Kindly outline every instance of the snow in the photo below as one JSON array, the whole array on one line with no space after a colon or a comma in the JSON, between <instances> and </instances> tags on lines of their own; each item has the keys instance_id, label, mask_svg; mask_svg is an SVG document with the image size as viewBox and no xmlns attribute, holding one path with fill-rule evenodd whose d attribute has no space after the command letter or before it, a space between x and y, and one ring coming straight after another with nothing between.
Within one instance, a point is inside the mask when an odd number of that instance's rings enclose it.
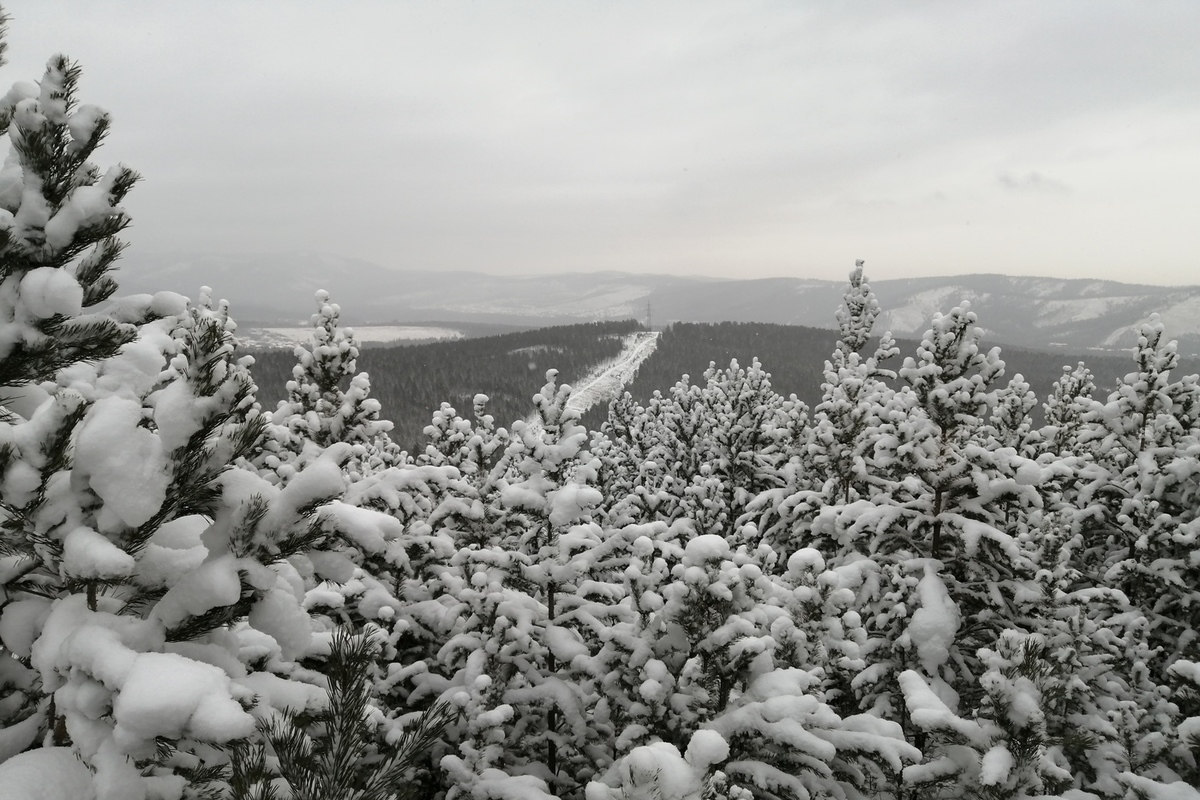
<instances>
[{"instance_id":1,"label":"snow","mask_svg":"<svg viewBox=\"0 0 1200 800\"><path fill-rule=\"evenodd\" d=\"M207 550L201 546L189 549L164 547L151 540L144 548L137 561L137 572L139 582L149 587L159 587L166 588L175 584L203 563L207 555Z\"/></svg>"},{"instance_id":2,"label":"snow","mask_svg":"<svg viewBox=\"0 0 1200 800\"><path fill-rule=\"evenodd\" d=\"M470 784L472 790L470 796L479 800L556 800L548 791L545 782L537 777L529 775L509 775L498 769L484 769ZM449 760L456 757L448 756L443 759L442 768L452 772Z\"/></svg>"},{"instance_id":3,"label":"snow","mask_svg":"<svg viewBox=\"0 0 1200 800\"><path fill-rule=\"evenodd\" d=\"M1200 686L1200 662L1185 660L1181 659L1170 666L1169 671L1177 676Z\"/></svg>"},{"instance_id":4,"label":"snow","mask_svg":"<svg viewBox=\"0 0 1200 800\"><path fill-rule=\"evenodd\" d=\"M186 445L192 435L201 429L207 416L218 398L209 398L199 397L194 394L186 381L177 379L150 397L154 410L154 420L165 451L169 452Z\"/></svg>"},{"instance_id":5,"label":"snow","mask_svg":"<svg viewBox=\"0 0 1200 800\"><path fill-rule=\"evenodd\" d=\"M549 509L548 517L551 524L557 526L565 526L576 520L583 518L588 510L599 506L603 501L603 496L595 487L574 483L568 483L554 491L546 498Z\"/></svg>"},{"instance_id":6,"label":"snow","mask_svg":"<svg viewBox=\"0 0 1200 800\"><path fill-rule=\"evenodd\" d=\"M187 550L202 547L201 538L202 533L208 528L210 521L201 515L187 515L167 522L160 526L151 538L152 542L164 548Z\"/></svg>"},{"instance_id":7,"label":"snow","mask_svg":"<svg viewBox=\"0 0 1200 800\"><path fill-rule=\"evenodd\" d=\"M80 229L99 223L112 216L115 210L111 203L111 189L116 176L115 167L98 183L90 186L80 186L71 191L66 200L45 226L46 243L57 250L64 248L71 243ZM55 290L62 292L62 298L75 296L67 293L66 284L61 284L62 288ZM82 300L82 292L80 288L78 297ZM74 279L67 276L74 283Z\"/></svg>"},{"instance_id":8,"label":"snow","mask_svg":"<svg viewBox=\"0 0 1200 800\"><path fill-rule=\"evenodd\" d=\"M0 610L0 644L19 658L29 658L32 646L51 610L51 602L44 598L34 598L11 601Z\"/></svg>"},{"instance_id":9,"label":"snow","mask_svg":"<svg viewBox=\"0 0 1200 800\"><path fill-rule=\"evenodd\" d=\"M44 689L51 691L64 684L64 676L71 675L76 667L112 684L119 684L137 651L160 648L164 639L162 629L148 621L101 611L89 611L84 595L72 595L55 601L41 632L31 649L31 665L40 673Z\"/></svg>"},{"instance_id":10,"label":"snow","mask_svg":"<svg viewBox=\"0 0 1200 800\"><path fill-rule=\"evenodd\" d=\"M987 751L981 760L980 767L979 782L986 786L994 786L1007 779L1010 772L1015 763L1012 753L1002 744L998 744Z\"/></svg>"},{"instance_id":11,"label":"snow","mask_svg":"<svg viewBox=\"0 0 1200 800\"><path fill-rule=\"evenodd\" d=\"M455 329L445 327L364 325L353 327L354 336L360 342L383 343L427 339L448 340L464 338L464 332ZM239 340L242 346L248 348L290 347L300 343L309 343L312 338L313 328L309 325L304 327L263 327L247 328L243 331L239 331Z\"/></svg>"},{"instance_id":12,"label":"snow","mask_svg":"<svg viewBox=\"0 0 1200 800\"><path fill-rule=\"evenodd\" d=\"M336 529L364 551L372 553L380 553L385 549L387 540L403 534L403 524L394 517L371 509L361 508L338 501L334 501L321 509L321 520L334 521Z\"/></svg>"},{"instance_id":13,"label":"snow","mask_svg":"<svg viewBox=\"0 0 1200 800\"><path fill-rule=\"evenodd\" d=\"M25 308L37 319L48 319L54 315L75 316L82 311L83 290L75 278L59 267L39 267L26 273L20 285L20 295Z\"/></svg>"},{"instance_id":14,"label":"snow","mask_svg":"<svg viewBox=\"0 0 1200 800\"><path fill-rule=\"evenodd\" d=\"M159 509L165 500L169 477L162 440L151 431L141 426L142 410L140 403L117 396L109 396L96 401L85 419L76 444L74 477L85 480L104 502L104 508L117 516L125 525L136 527L148 521Z\"/></svg>"},{"instance_id":15,"label":"snow","mask_svg":"<svg viewBox=\"0 0 1200 800\"><path fill-rule=\"evenodd\" d=\"M622 792L616 793L596 783L589 785L586 800L596 800L606 798L619 798L630 800L691 800L698 797L703 775L697 768L682 756L674 745L663 742L656 742L633 749L618 765ZM700 757L714 755L716 751L715 741L705 736L695 752Z\"/></svg>"},{"instance_id":16,"label":"snow","mask_svg":"<svg viewBox=\"0 0 1200 800\"><path fill-rule=\"evenodd\" d=\"M705 771L711 765L718 764L729 757L729 746L725 739L716 731L702 729L694 733L687 747L686 758L697 770Z\"/></svg>"},{"instance_id":17,"label":"snow","mask_svg":"<svg viewBox=\"0 0 1200 800\"><path fill-rule=\"evenodd\" d=\"M957 605L950 596L939 575L941 564L935 560L926 560L924 564L924 575L918 583L917 589L920 605L912 614L904 637L916 648L918 658L929 676L937 675L938 668L948 660L950 647L954 642L960 623L960 615Z\"/></svg>"},{"instance_id":18,"label":"snow","mask_svg":"<svg viewBox=\"0 0 1200 800\"><path fill-rule=\"evenodd\" d=\"M112 580L127 577L133 573L136 563L133 557L100 534L85 526L79 526L66 535L63 545L64 551L62 565L65 573L73 577L90 580Z\"/></svg>"},{"instance_id":19,"label":"snow","mask_svg":"<svg viewBox=\"0 0 1200 800\"><path fill-rule=\"evenodd\" d=\"M567 628L548 624L545 629L546 645L555 656L562 664L570 664L576 656L586 656L590 654L588 647L584 644L578 633Z\"/></svg>"},{"instance_id":20,"label":"snow","mask_svg":"<svg viewBox=\"0 0 1200 800\"><path fill-rule=\"evenodd\" d=\"M911 718L916 725L926 731L945 729L953 730L978 747L983 748L989 746L990 740L978 723L961 718L950 709L929 686L920 674L912 670L906 670L899 675L898 679Z\"/></svg>"},{"instance_id":21,"label":"snow","mask_svg":"<svg viewBox=\"0 0 1200 800\"><path fill-rule=\"evenodd\" d=\"M1148 800L1200 800L1200 789L1194 788L1182 782L1163 784L1145 777L1139 776L1126 771L1119 776L1120 781Z\"/></svg>"},{"instance_id":22,"label":"snow","mask_svg":"<svg viewBox=\"0 0 1200 800\"><path fill-rule=\"evenodd\" d=\"M113 707L116 740L132 750L135 744L155 737L180 738L185 735L203 740L225 742L251 735L254 729L254 720L231 696L232 685L229 676L215 666L195 661L173 653L142 653L137 656L122 685Z\"/></svg>"},{"instance_id":23,"label":"snow","mask_svg":"<svg viewBox=\"0 0 1200 800\"><path fill-rule=\"evenodd\" d=\"M707 561L727 559L730 557L730 549L728 541L723 537L716 534L702 534L689 541L686 546L683 562L685 566L703 566Z\"/></svg>"},{"instance_id":24,"label":"snow","mask_svg":"<svg viewBox=\"0 0 1200 800\"><path fill-rule=\"evenodd\" d=\"M1181 739L1186 740L1193 738L1200 738L1200 716L1188 718L1178 724L1176 729Z\"/></svg>"},{"instance_id":25,"label":"snow","mask_svg":"<svg viewBox=\"0 0 1200 800\"><path fill-rule=\"evenodd\" d=\"M226 553L203 563L172 586L154 608L153 616L168 628L178 625L190 616L199 616L212 609L236 603L240 599L242 590L238 559L232 554Z\"/></svg>"},{"instance_id":26,"label":"snow","mask_svg":"<svg viewBox=\"0 0 1200 800\"><path fill-rule=\"evenodd\" d=\"M353 578L358 568L355 564L343 555L337 553L314 551L307 555L317 575L324 580L345 584Z\"/></svg>"},{"instance_id":27,"label":"snow","mask_svg":"<svg viewBox=\"0 0 1200 800\"><path fill-rule=\"evenodd\" d=\"M178 316L186 313L190 301L184 296L174 292L163 291L152 294L145 293L122 296L114 300L111 312L115 319L126 322L138 322L149 316L158 317Z\"/></svg>"},{"instance_id":28,"label":"snow","mask_svg":"<svg viewBox=\"0 0 1200 800\"><path fill-rule=\"evenodd\" d=\"M788 572L798 574L806 571L821 572L825 571L825 562L820 552L812 548L800 548L788 558L787 565Z\"/></svg>"},{"instance_id":29,"label":"snow","mask_svg":"<svg viewBox=\"0 0 1200 800\"><path fill-rule=\"evenodd\" d=\"M84 143L90 139L98 125L109 118L108 112L98 106L91 104L80 104L70 116L67 122L68 129L74 141Z\"/></svg>"},{"instance_id":30,"label":"snow","mask_svg":"<svg viewBox=\"0 0 1200 800\"><path fill-rule=\"evenodd\" d=\"M658 341L658 332L638 332L626 336L622 352L611 361L597 366L574 387L568 402L569 406L583 412L596 405L618 398L622 389L634 378L641 363L655 351Z\"/></svg>"},{"instance_id":31,"label":"snow","mask_svg":"<svg viewBox=\"0 0 1200 800\"><path fill-rule=\"evenodd\" d=\"M267 708L296 711L312 711L324 709L328 706L328 693L316 686L303 682L285 679L268 672L257 672L234 679L235 683L245 688L257 698L261 699ZM254 713L262 713L263 708L255 708Z\"/></svg>"},{"instance_id":32,"label":"snow","mask_svg":"<svg viewBox=\"0 0 1200 800\"><path fill-rule=\"evenodd\" d=\"M283 578L279 578L279 583L255 603L251 610L248 621L251 626L271 636L279 644L282 657L288 660L296 660L307 651L312 640L312 621L293 592L290 586Z\"/></svg>"},{"instance_id":33,"label":"snow","mask_svg":"<svg viewBox=\"0 0 1200 800\"><path fill-rule=\"evenodd\" d=\"M95 796L92 789L92 776L70 747L48 747L20 754L0 764L0 800L91 800Z\"/></svg>"}]
</instances>

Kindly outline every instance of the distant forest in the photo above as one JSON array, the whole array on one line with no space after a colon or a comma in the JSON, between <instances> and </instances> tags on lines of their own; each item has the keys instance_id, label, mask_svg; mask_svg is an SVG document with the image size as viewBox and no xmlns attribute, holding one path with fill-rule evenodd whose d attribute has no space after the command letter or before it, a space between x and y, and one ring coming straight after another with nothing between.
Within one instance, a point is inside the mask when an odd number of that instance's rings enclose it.
<instances>
[{"instance_id":1,"label":"distant forest","mask_svg":"<svg viewBox=\"0 0 1200 800\"><path fill-rule=\"evenodd\" d=\"M559 382L574 383L598 363L621 353L623 336L641 328L633 319L552 327L493 336L415 345L362 348L357 368L370 374L373 395L382 404L382 417L395 423L391 438L410 453L423 450L423 431L442 402L447 402L469 419L475 394L486 394L490 400L488 407L500 428L529 415L533 408L531 398L544 384L546 369L559 369ZM286 395L286 387L297 361L289 350L272 350L253 353L256 361L252 371L259 388L258 398L265 408L273 409Z\"/></svg>"},{"instance_id":2,"label":"distant forest","mask_svg":"<svg viewBox=\"0 0 1200 800\"><path fill-rule=\"evenodd\" d=\"M531 397L542 387L546 369L558 368L560 382L575 383L599 363L620 353L622 336L642 328L634 319L554 327L462 340L417 344L364 347L357 368L370 374L373 394L382 404L382 417L396 424L391 438L412 454L425 449L423 431L442 402L448 402L463 415L470 416L473 396L481 392L490 398L489 409L499 427L507 427L533 412ZM627 390L638 402L645 402L657 390L665 393L686 374L700 385L711 361L724 368L735 358L745 367L756 357L771 375L772 388L783 396L795 395L812 409L820 402L824 363L835 348L838 335L834 330L765 323L679 323L664 328L656 350L643 364ZM1046 352L1001 345L1007 380L1020 373L1041 400L1065 368L1084 360L1093 374L1097 387L1106 392L1135 367L1132 357ZM284 397L295 359L289 350L258 351L253 369L263 407L272 408ZM591 430L597 430L609 414L606 403L589 409L582 421ZM916 351L919 341L898 339L900 355L887 365L894 369ZM1181 358L1180 370L1200 371L1195 359ZM1041 403L1032 411L1035 424L1042 423Z\"/></svg>"},{"instance_id":3,"label":"distant forest","mask_svg":"<svg viewBox=\"0 0 1200 800\"><path fill-rule=\"evenodd\" d=\"M794 394L811 408L821 402L824 363L832 354L839 336L838 331L798 326L753 322L691 323L680 322L663 329L657 349L642 365L634 381L625 388L637 402L646 402L655 390L665 393L687 373L692 383L703 384L703 374L711 362L724 369L735 358L745 367L756 357L771 376L772 389L785 397ZM1006 365L1004 383L1020 373L1040 400L1032 415L1035 424L1042 424L1041 402L1048 394L1054 381L1063 374L1063 369L1084 361L1092 372L1096 385L1105 394L1136 366L1132 356L1037 351L988 341L981 342L984 350L999 346ZM899 355L884 365L895 371L905 358L915 355L919 340L899 339ZM607 418L608 408L590 408L583 420L589 429L595 429ZM1200 372L1200 359L1180 357L1180 371L1186 373Z\"/></svg>"}]
</instances>

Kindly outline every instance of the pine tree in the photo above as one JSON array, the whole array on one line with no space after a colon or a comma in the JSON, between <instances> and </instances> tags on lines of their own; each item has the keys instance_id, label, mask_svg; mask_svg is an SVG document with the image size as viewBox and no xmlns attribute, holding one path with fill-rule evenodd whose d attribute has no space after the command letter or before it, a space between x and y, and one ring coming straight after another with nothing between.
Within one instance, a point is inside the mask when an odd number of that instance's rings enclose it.
<instances>
[{"instance_id":1,"label":"pine tree","mask_svg":"<svg viewBox=\"0 0 1200 800\"><path fill-rule=\"evenodd\" d=\"M1000 448L1011 448L1016 454L1026 458L1035 458L1038 453L1036 437L1033 431L1031 414L1038 400L1021 374L1016 374L1007 385L996 392L985 435L988 445Z\"/></svg>"},{"instance_id":2,"label":"pine tree","mask_svg":"<svg viewBox=\"0 0 1200 800\"><path fill-rule=\"evenodd\" d=\"M1063 367L1063 374L1054 384L1044 404L1044 424L1039 433L1040 446L1043 452L1063 457L1081 453L1079 438L1084 416L1096 387L1090 372L1082 361L1075 368Z\"/></svg>"},{"instance_id":3,"label":"pine tree","mask_svg":"<svg viewBox=\"0 0 1200 800\"><path fill-rule=\"evenodd\" d=\"M420 715L395 741L386 743L370 719L371 698L370 671L378 656L369 636L355 636L342 629L334 634L324 672L328 680L328 705L319 711L287 710L259 722L259 729L277 764L279 780L273 780L264 748L238 744L242 751L250 750L243 759L235 760L236 770L231 773L231 800L265 800L278 796L273 791L282 782L294 800L324 800L335 797L351 800L397 800L421 797L421 786L412 780L422 757L434 745L454 715L449 706L437 705Z\"/></svg>"},{"instance_id":4,"label":"pine tree","mask_svg":"<svg viewBox=\"0 0 1200 800\"><path fill-rule=\"evenodd\" d=\"M873 354L864 358L861 351L870 338L880 307L863 272L863 261L857 261L836 316L841 334L835 351L825 365L821 404L814 411L813 424L804 439L802 452L783 472L783 487L763 493L755 503L763 512L763 536L780 552L787 553L801 546L815 545L829 556L835 552L830 543L813 541L810 525L819 508L835 504L847 504L871 494L873 449L881 412L893 392L884 381L896 375L882 364L898 352L890 333L883 334Z\"/></svg>"},{"instance_id":5,"label":"pine tree","mask_svg":"<svg viewBox=\"0 0 1200 800\"><path fill-rule=\"evenodd\" d=\"M1093 572L1097 581L1113 582L1149 618L1151 643L1162 648L1162 660L1155 669L1157 679L1165 683L1165 670L1177 657L1194 658L1200 653L1200 638L1194 634L1200 624L1200 596L1196 589L1200 576L1194 554L1198 540L1192 531L1200 490L1200 470L1197 466L1198 440L1197 409L1200 399L1194 375L1179 380L1171 377L1178 364L1175 341L1165 342L1162 323L1154 319L1141 328L1136 354L1137 370L1126 377L1104 403L1093 401L1079 436L1082 446L1090 448L1099 471L1092 471L1082 483L1077 502L1084 538L1094 544L1087 570Z\"/></svg>"},{"instance_id":6,"label":"pine tree","mask_svg":"<svg viewBox=\"0 0 1200 800\"><path fill-rule=\"evenodd\" d=\"M331 446L281 489L249 468L260 457L266 425L224 305L165 293L119 300L110 316L87 311L117 287L108 273L122 247L114 237L128 222L117 204L137 177L124 166L102 174L87 161L110 124L104 111L75 104L79 67L56 55L39 87L10 92L2 116L14 144L2 185L21 189L6 196L0 266L7 291L0 292L6 347L0 354L6 406L0 425L0 528L1 674L20 702L4 704L6 757L36 743L68 747L92 770L92 789L99 800L153 796L198 797L228 759L221 746L253 734L255 713L308 692L295 660L307 654L317 623L300 603L310 589L289 559L320 552L335 540L394 536L388 517L361 509L356 517L330 501L344 492L349 445Z\"/></svg>"},{"instance_id":7,"label":"pine tree","mask_svg":"<svg viewBox=\"0 0 1200 800\"><path fill-rule=\"evenodd\" d=\"M313 340L311 346L297 345L295 353L299 363L293 368L293 379L287 383L288 398L280 403L274 414L274 422L283 428L282 447L276 456L263 462L286 480L315 457L320 450L336 442L351 444L356 450L347 470L352 480L402 461L400 450L387 436L393 424L379 418L380 404L370 396L370 379L366 373L355 373L359 349L353 330L340 325L340 306L330 302L328 293L322 290L315 295L318 311L312 316Z\"/></svg>"}]
</instances>

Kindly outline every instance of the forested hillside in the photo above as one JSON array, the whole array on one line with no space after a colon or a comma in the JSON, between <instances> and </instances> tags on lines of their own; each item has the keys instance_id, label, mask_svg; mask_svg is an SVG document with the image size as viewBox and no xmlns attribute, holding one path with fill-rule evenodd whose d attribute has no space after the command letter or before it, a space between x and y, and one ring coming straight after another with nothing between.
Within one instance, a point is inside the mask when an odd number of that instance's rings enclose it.
<instances>
[{"instance_id":1,"label":"forested hillside","mask_svg":"<svg viewBox=\"0 0 1200 800\"><path fill-rule=\"evenodd\" d=\"M488 412L505 424L533 413L532 396L543 383L546 369L557 368L564 381L575 381L600 362L614 357L622 350L622 336L640 328L634 320L627 320L552 327L455 341L364 348L357 363L371 376L372 390L381 405L381 415L396 424L391 437L402 447L415 452L435 411L445 402L464 414L471 411L475 394L488 395ZM252 371L259 387L258 399L269 409L285 398L296 360L289 350L256 352Z\"/></svg>"},{"instance_id":2,"label":"forested hillside","mask_svg":"<svg viewBox=\"0 0 1200 800\"><path fill-rule=\"evenodd\" d=\"M475 394L487 394L489 413L504 424L533 412L530 396L541 385L545 368L558 368L562 382L574 383L598 363L612 358L620 351L622 336L640 327L632 320L545 328L448 342L396 345L360 345L359 367L371 376L373 396L380 402L382 416L395 424L392 437L403 449L416 453L423 445L423 431L443 401L463 413L472 408ZM712 363L727 365L734 359L745 365L757 358L770 376L772 388L785 397L792 394L812 407L820 401L824 366L837 341L837 331L800 326L745 322L674 323L661 332L655 352L643 362L628 390L637 401L646 402L655 391L667 392L683 374L698 379ZM1006 347L1005 358L1009 374L1021 374L1038 396L1045 396L1067 368L1085 358L1097 386L1107 390L1130 371L1130 359L1098 354L1083 356ZM296 362L290 349L254 352L259 401L271 409L283 399ZM596 406L584 414L583 424L595 430L607 416L608 407ZM899 339L897 343L905 353L914 351L920 342ZM1180 359L1182 368L1192 372L1200 367L1195 359ZM1043 420L1040 404L1030 411L1035 424Z\"/></svg>"},{"instance_id":3,"label":"forested hillside","mask_svg":"<svg viewBox=\"0 0 1200 800\"><path fill-rule=\"evenodd\" d=\"M635 399L645 403L655 391L666 392L684 374L697 378L714 362L719 366L728 365L732 359L748 365L756 357L770 376L772 388L785 397L792 394L810 406L820 403L824 364L838 341L838 331L800 326L750 322L690 323L673 323L662 331L656 350L641 366L635 380L626 388ZM1112 388L1131 370L1130 358L1103 354L1071 354L1004 346L1007 374L1020 374L1038 396L1045 397L1067 367L1073 367L1081 360L1086 362L1097 386L1104 390ZM608 411L593 408L583 418L590 427L598 426ZM1200 359L1180 357L1180 368L1190 372L1200 370ZM904 352L914 352L920 341L899 339L896 344ZM1042 410L1039 404L1030 412L1034 422L1042 422Z\"/></svg>"}]
</instances>

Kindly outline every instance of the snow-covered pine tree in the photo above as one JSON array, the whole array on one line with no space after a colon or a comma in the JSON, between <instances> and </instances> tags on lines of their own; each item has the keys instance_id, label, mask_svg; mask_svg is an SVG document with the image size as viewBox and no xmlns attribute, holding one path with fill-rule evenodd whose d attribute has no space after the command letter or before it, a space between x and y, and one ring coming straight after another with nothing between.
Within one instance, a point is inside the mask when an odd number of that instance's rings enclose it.
<instances>
[{"instance_id":1,"label":"snow-covered pine tree","mask_svg":"<svg viewBox=\"0 0 1200 800\"><path fill-rule=\"evenodd\" d=\"M846 609L855 594L840 584L855 577L826 571L820 555L811 549L797 552L781 578L772 577L770 548L733 552L724 539L711 533L693 537L679 555L646 525L633 545L626 573L627 599L638 598L629 615L612 628L592 669L606 672L602 703L625 725L617 739L617 760L588 791L588 797L740 797L749 794L764 797L866 797L907 763L919 758L919 751L904 742L899 726L868 715L839 716L831 704L846 689L835 674L863 666L857 646L864 640L856 614ZM605 543L639 533L633 530L609 538ZM679 563L666 574L667 558Z\"/></svg>"},{"instance_id":2,"label":"snow-covered pine tree","mask_svg":"<svg viewBox=\"0 0 1200 800\"><path fill-rule=\"evenodd\" d=\"M1038 452L1037 437L1033 430L1031 413L1037 405L1037 398L1021 374L1017 374L1003 387L996 391L985 434L987 444L996 448L1010 448L1023 458L1036 458Z\"/></svg>"},{"instance_id":3,"label":"snow-covered pine tree","mask_svg":"<svg viewBox=\"0 0 1200 800\"><path fill-rule=\"evenodd\" d=\"M424 452L417 456L417 462L438 465L448 464L457 467L466 459L467 451L466 444L471 435L471 422L465 418L448 402L443 402L438 410L434 412L430 426L425 427L423 432L429 440Z\"/></svg>"},{"instance_id":4,"label":"snow-covered pine tree","mask_svg":"<svg viewBox=\"0 0 1200 800\"><path fill-rule=\"evenodd\" d=\"M643 473L647 459L643 448L647 434L646 429L650 421L645 409L635 402L628 391L610 402L608 416L598 431L593 433L589 448L598 460L597 485L605 499L610 522L618 526L647 520L655 504L651 500L648 507ZM658 465L650 465L649 470L655 470Z\"/></svg>"},{"instance_id":5,"label":"snow-covered pine tree","mask_svg":"<svg viewBox=\"0 0 1200 800\"><path fill-rule=\"evenodd\" d=\"M1200 494L1200 426L1196 423L1200 397L1195 376L1174 378L1178 363L1176 342L1164 340L1164 326L1156 318L1142 325L1135 354L1137 369L1125 377L1105 403L1092 401L1079 436L1081 445L1089 450L1099 469L1080 476L1078 525L1091 546L1084 569L1097 581L1115 585L1147 617L1152 645L1163 649L1154 671L1157 681L1166 683L1166 669L1179 657L1195 660L1200 654L1200 565L1194 556L1200 539L1195 525Z\"/></svg>"},{"instance_id":6,"label":"snow-covered pine tree","mask_svg":"<svg viewBox=\"0 0 1200 800\"><path fill-rule=\"evenodd\" d=\"M739 521L744 517L752 500L760 493L781 483L781 469L795 449L795 438L806 422L807 409L793 397L786 401L771 389L769 376L755 358L747 370L733 360L727 369L720 369L712 362L706 371L704 388L691 386L686 375L674 388L661 416L667 435L659 440L666 446L662 453L677 486L683 489L682 510L694 523L698 534L708 533L732 538L744 531Z\"/></svg>"},{"instance_id":7,"label":"snow-covered pine tree","mask_svg":"<svg viewBox=\"0 0 1200 800\"><path fill-rule=\"evenodd\" d=\"M70 797L91 795L103 800L198 796L228 759L219 746L254 733L255 717L275 707L320 701L320 688L297 681L296 659L308 652L315 624L300 603L308 587L290 561L334 539L395 536L390 518L364 510L353 518L327 502L345 489L342 466L351 454L347 445L331 447L281 490L244 467L259 456L263 429L245 359L238 359L226 308L165 293L120 300L110 317L86 311L116 289L108 273L122 246L114 237L128 222L117 204L136 178L125 166L101 174L88 160L109 124L107 113L75 102L79 67L56 55L40 84L21 84L6 96L3 114L13 145L3 176L0 317L5 405L0 427L0 605L0 663L6 690L0 771L19 772L27 765L72 773ZM41 753L21 753L41 743Z\"/></svg>"},{"instance_id":8,"label":"snow-covered pine tree","mask_svg":"<svg viewBox=\"0 0 1200 800\"><path fill-rule=\"evenodd\" d=\"M830 501L851 502L859 493L854 486L865 483L868 455L864 448L864 435L869 429L884 399L880 394L886 394L883 379L896 377L894 373L883 368L883 362L899 353L889 331L884 333L872 355L863 358L862 350L869 340L876 320L881 310L863 271L864 262L860 260L850 275L849 285L837 313L841 337L830 361L826 362L822 404L818 407L814 434L809 457L814 468L825 481L822 492Z\"/></svg>"},{"instance_id":9,"label":"snow-covered pine tree","mask_svg":"<svg viewBox=\"0 0 1200 800\"><path fill-rule=\"evenodd\" d=\"M609 524L618 527L631 523L638 524L660 521L671 525L686 515L686 489L694 474L687 472L687 464L694 464L694 456L678 436L689 429L691 424L686 417L679 416L695 398L685 392L679 394L684 403L655 391L645 406L637 406L629 395L612 403L609 419L598 434L593 450L601 460L600 477Z\"/></svg>"},{"instance_id":10,"label":"snow-covered pine tree","mask_svg":"<svg viewBox=\"0 0 1200 800\"><path fill-rule=\"evenodd\" d=\"M865 358L861 352L871 335L880 307L863 272L861 259L849 276L849 284L836 314L841 335L835 351L825 365L822 401L814 411L812 424L802 444L802 452L783 471L783 486L760 494L754 508L760 511L763 538L781 553L791 553L796 547L815 546L829 556L836 551L831 544L812 540L811 521L819 509L834 504L845 504L871 494L870 482L874 440L872 433L878 428L879 416L893 391L883 380L896 375L881 365L899 352L889 332L882 336L873 354Z\"/></svg>"},{"instance_id":11,"label":"snow-covered pine tree","mask_svg":"<svg viewBox=\"0 0 1200 800\"><path fill-rule=\"evenodd\" d=\"M726 370L715 370L713 366L705 373L706 383L703 396L712 423L708 434L714 446L714 472L722 487L721 497L727 519L725 535L732 539L744 531L749 506L759 494L782 485L782 469L798 450L798 440L807 423L808 408L793 396L785 399L772 390L769 375L757 359L752 359L751 367L742 369L734 359Z\"/></svg>"},{"instance_id":12,"label":"snow-covered pine tree","mask_svg":"<svg viewBox=\"0 0 1200 800\"><path fill-rule=\"evenodd\" d=\"M860 588L857 608L870 634L868 665L853 685L862 707L901 723L912 742L922 746L923 734L913 726L895 681L903 670L918 670L940 696L960 700L964 709L974 708L980 698L978 649L993 645L1000 632L1024 618L1027 605L1038 597L1031 558L1006 530L1005 508L1036 511L1042 505L1036 487L1043 479L1043 469L1009 449L992 447L979 435L990 413L991 386L1004 370L997 351L981 353L974 314L965 306L935 317L915 359L907 358L899 374L908 386L892 395L879 414L880 423L865 434L872 443L871 498L821 508L812 523L813 540L837 546L831 562L835 567L868 557L879 566L878 578Z\"/></svg>"},{"instance_id":13,"label":"snow-covered pine tree","mask_svg":"<svg viewBox=\"0 0 1200 800\"><path fill-rule=\"evenodd\" d=\"M1081 454L1078 440L1084 416L1089 407L1089 403L1096 388L1090 371L1082 361L1073 368L1064 366L1063 373L1055 382L1043 405L1044 423L1037 436L1041 451L1061 457Z\"/></svg>"},{"instance_id":14,"label":"snow-covered pine tree","mask_svg":"<svg viewBox=\"0 0 1200 800\"><path fill-rule=\"evenodd\" d=\"M112 125L107 112L95 106L78 104L76 93L82 69L62 55L51 57L41 82L16 84L0 102L0 134L8 133L11 146L0 175L0 275L6 300L4 345L0 353L0 387L24 386L51 378L62 367L111 355L133 337L133 329L103 315L83 312L111 296L117 286L108 274L125 246L117 236L130 222L120 203L140 177L123 164L102 172L90 159Z\"/></svg>"},{"instance_id":15,"label":"snow-covered pine tree","mask_svg":"<svg viewBox=\"0 0 1200 800\"><path fill-rule=\"evenodd\" d=\"M352 480L403 461L401 452L388 435L393 423L379 418L380 404L370 396L370 382L367 373L355 373L359 349L352 329L343 327L340 322L340 307L330 301L328 293L322 290L316 293L317 312L311 317L313 336L311 345L297 344L295 351L298 362L287 385L288 397L280 403L274 414L274 422L282 428L279 452L263 462L286 480L324 448L336 442L343 442L354 446L354 455L347 469Z\"/></svg>"},{"instance_id":16,"label":"snow-covered pine tree","mask_svg":"<svg viewBox=\"0 0 1200 800\"><path fill-rule=\"evenodd\" d=\"M569 406L570 386L557 384L557 370L548 370L546 384L534 398L535 417L512 424L512 440L479 493L493 506L485 517L496 525L492 536L462 540L450 564L455 570L442 576L443 598L455 623L451 642L438 654L439 666L464 693L467 723L458 745L459 753L443 760L452 780L452 795L478 796L485 775L532 776L569 796L595 771L587 751L596 734L586 723L585 708L593 702L585 683L563 679L573 658L588 651L572 613L578 607L576 555L599 542L600 528L589 520L603 498L594 487L598 464L585 448L588 437L577 410Z\"/></svg>"},{"instance_id":17,"label":"snow-covered pine tree","mask_svg":"<svg viewBox=\"0 0 1200 800\"><path fill-rule=\"evenodd\" d=\"M417 459L418 463L438 466L445 465L453 466L475 485L482 485L498 461L509 441L509 436L505 428L496 428L494 418L487 413L488 395L476 394L473 399L473 421L467 419L448 403L443 403L433 416L431 424L423 430L430 442Z\"/></svg>"}]
</instances>

